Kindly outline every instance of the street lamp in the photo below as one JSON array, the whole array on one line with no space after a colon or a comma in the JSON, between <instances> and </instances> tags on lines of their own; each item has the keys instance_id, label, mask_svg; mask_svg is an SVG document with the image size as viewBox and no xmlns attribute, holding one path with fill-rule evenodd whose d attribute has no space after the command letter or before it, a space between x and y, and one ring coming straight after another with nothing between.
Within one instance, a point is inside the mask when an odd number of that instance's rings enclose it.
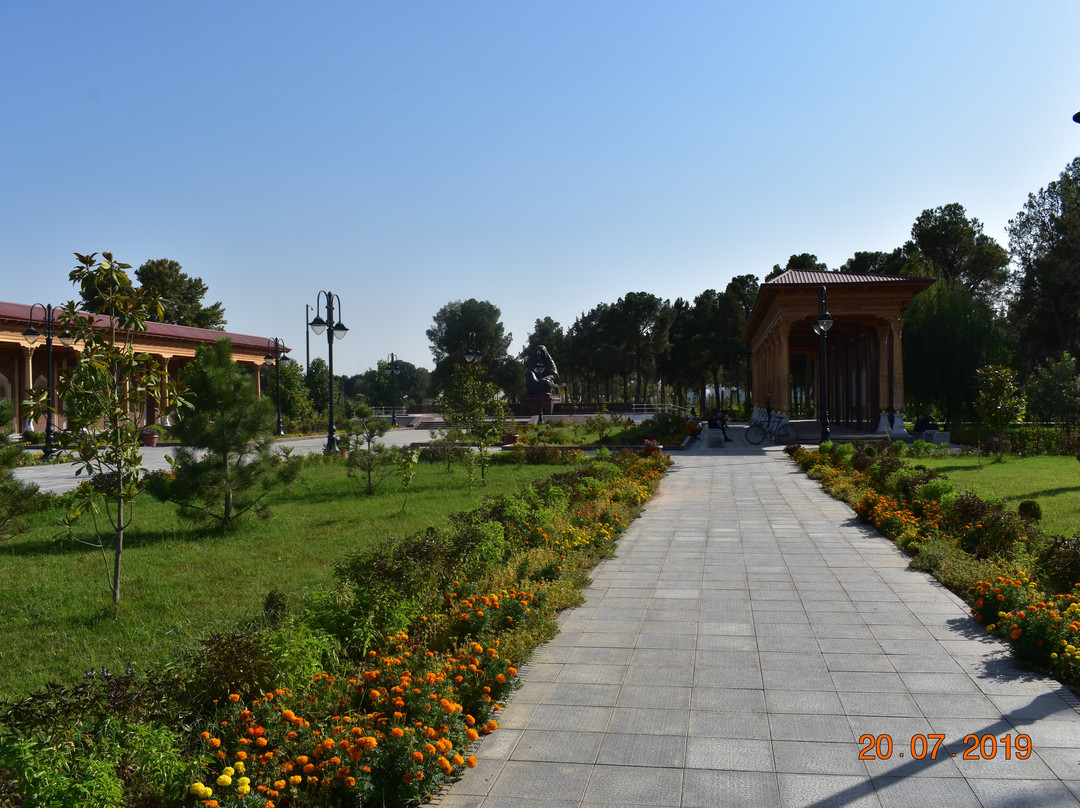
<instances>
[{"instance_id":1,"label":"street lamp","mask_svg":"<svg viewBox=\"0 0 1080 808\"><path fill-rule=\"evenodd\" d=\"M305 304L305 343L306 347L305 362L305 374L310 366L310 334L307 329L312 308L311 304Z\"/></svg>"},{"instance_id":2,"label":"street lamp","mask_svg":"<svg viewBox=\"0 0 1080 808\"><path fill-rule=\"evenodd\" d=\"M52 350L56 310L49 304L34 303L31 307L28 327L22 334L30 345L34 345L41 334L33 327L33 314L36 307L43 308L43 325L46 342L46 371L48 403L46 413L45 448L43 454L47 459L53 452L53 442L54 436L53 413L55 395L53 369ZM66 328L58 337L63 345L68 346L72 339Z\"/></svg>"},{"instance_id":3,"label":"street lamp","mask_svg":"<svg viewBox=\"0 0 1080 808\"><path fill-rule=\"evenodd\" d=\"M391 376L392 388L391 401L392 399L392 411L391 426L397 426L396 413L397 392L396 389L396 380L401 371L396 355L392 352L389 356L388 366L388 370Z\"/></svg>"},{"instance_id":4,"label":"street lamp","mask_svg":"<svg viewBox=\"0 0 1080 808\"><path fill-rule=\"evenodd\" d=\"M280 375L281 341L276 337L271 340L268 338L268 350L264 360L269 361L274 361L275 365L276 402L277 432L278 436L285 435L282 424L282 413ZM273 348L269 347L272 340Z\"/></svg>"},{"instance_id":5,"label":"street lamp","mask_svg":"<svg viewBox=\"0 0 1080 808\"><path fill-rule=\"evenodd\" d=\"M813 330L820 336L820 370L819 395L821 427L820 442L826 442L830 440L830 428L828 412L827 369L827 348L826 344L827 334L834 322L834 318L828 313L826 305L826 287L822 285L819 291L819 315L813 325Z\"/></svg>"},{"instance_id":6,"label":"street lamp","mask_svg":"<svg viewBox=\"0 0 1080 808\"><path fill-rule=\"evenodd\" d=\"M1073 117L1073 122L1080 123L1080 111L1076 112Z\"/></svg>"},{"instance_id":7,"label":"street lamp","mask_svg":"<svg viewBox=\"0 0 1080 808\"><path fill-rule=\"evenodd\" d=\"M478 351L476 343L476 332L470 331L468 337L467 348L465 354L466 362L470 364L480 360L482 358L482 354Z\"/></svg>"},{"instance_id":8,"label":"street lamp","mask_svg":"<svg viewBox=\"0 0 1080 808\"><path fill-rule=\"evenodd\" d=\"M331 453L337 450L336 431L334 413L333 374L333 347L335 338L341 340L349 330L340 320L341 301L339 296L329 291L320 291L317 296L317 301L315 306L316 316L308 324L313 332L319 336L326 330L328 345L329 399L328 422L328 437L325 452ZM318 314L319 306L319 299L325 296L326 316L325 320ZM338 306L339 318L335 324L334 317L334 302L336 298Z\"/></svg>"}]
</instances>

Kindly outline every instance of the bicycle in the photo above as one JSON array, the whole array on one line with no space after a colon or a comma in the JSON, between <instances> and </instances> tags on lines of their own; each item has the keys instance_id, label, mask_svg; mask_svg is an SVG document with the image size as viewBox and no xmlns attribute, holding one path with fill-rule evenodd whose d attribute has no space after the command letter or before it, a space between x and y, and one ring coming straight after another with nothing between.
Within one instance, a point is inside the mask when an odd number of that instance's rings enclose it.
<instances>
[{"instance_id":1,"label":"bicycle","mask_svg":"<svg viewBox=\"0 0 1080 808\"><path fill-rule=\"evenodd\" d=\"M746 438L748 442L754 445L760 444L768 435L774 442L780 442L786 446L799 441L798 429L787 421L779 422L774 426L769 422L762 419L751 423L746 431Z\"/></svg>"}]
</instances>

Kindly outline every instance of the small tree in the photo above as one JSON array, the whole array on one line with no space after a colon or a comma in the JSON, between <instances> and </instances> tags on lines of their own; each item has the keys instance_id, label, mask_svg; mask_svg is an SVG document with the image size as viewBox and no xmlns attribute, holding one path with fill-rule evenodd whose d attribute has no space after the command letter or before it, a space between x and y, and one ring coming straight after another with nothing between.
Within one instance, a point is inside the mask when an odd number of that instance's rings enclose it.
<instances>
[{"instance_id":1,"label":"small tree","mask_svg":"<svg viewBox=\"0 0 1080 808\"><path fill-rule=\"evenodd\" d=\"M347 460L347 472L350 477L365 476L368 493L372 492L390 471L382 471L388 469L393 459L388 448L376 441L390 430L390 423L387 419L369 417L347 421L345 432L345 445L348 449Z\"/></svg>"},{"instance_id":2,"label":"small tree","mask_svg":"<svg viewBox=\"0 0 1080 808\"><path fill-rule=\"evenodd\" d=\"M157 498L177 502L183 516L203 520L215 520L226 530L231 529L238 518L249 511L265 518L269 512L264 500L271 490L294 479L300 468L300 458L276 458L272 452L275 418L270 400L256 396L253 379L232 360L231 343L223 337L212 346L201 346L184 376L193 401L192 409L172 429L181 444L173 461L173 479L153 477L149 489Z\"/></svg>"},{"instance_id":3,"label":"small tree","mask_svg":"<svg viewBox=\"0 0 1080 808\"><path fill-rule=\"evenodd\" d=\"M0 398L0 543L20 533L25 529L24 517L34 509L38 489L36 485L20 482L12 473L18 462L21 451L20 447L10 441L11 431L10 426L14 419L14 404L9 400Z\"/></svg>"},{"instance_id":4,"label":"small tree","mask_svg":"<svg viewBox=\"0 0 1080 808\"><path fill-rule=\"evenodd\" d=\"M486 468L490 460L489 448L500 442L509 413L506 403L498 397L499 389L495 382L485 381L480 363L471 363L463 367L457 366L446 392L437 402L442 417L451 428L459 428L477 448L482 483L486 485Z\"/></svg>"},{"instance_id":5,"label":"small tree","mask_svg":"<svg viewBox=\"0 0 1080 808\"><path fill-rule=\"evenodd\" d=\"M1000 440L1001 454L1006 443L1006 431L1008 426L1025 417L1026 398L1017 385L1013 371L1000 365L987 365L976 370L978 393L975 404L976 412L982 423L992 436Z\"/></svg>"},{"instance_id":6,"label":"small tree","mask_svg":"<svg viewBox=\"0 0 1080 808\"><path fill-rule=\"evenodd\" d=\"M400 446L396 456L399 478L405 495L401 511L404 514L412 484L415 478L416 465L419 461L419 451L411 446Z\"/></svg>"},{"instance_id":7,"label":"small tree","mask_svg":"<svg viewBox=\"0 0 1080 808\"><path fill-rule=\"evenodd\" d=\"M83 316L73 300L66 305L60 318L81 350L80 361L63 373L58 387L72 433L79 436L78 454L82 464L76 474L86 473L111 482L98 491L92 483L79 487L75 506L65 520L69 537L74 535L76 526L83 526L92 540L76 539L101 549L110 582L114 609L118 615L124 532L132 519L139 475L143 469L139 435L148 405L153 399L162 412L184 404L175 385L168 381L159 360L134 348L135 335L144 331L151 315L161 316L160 301L147 289L134 289L126 272L130 265L114 261L112 254L104 251L99 262L96 253L88 255L75 254L79 263L68 276L85 297L88 289L93 289L105 315ZM112 568L108 572L107 535L97 517L104 509L114 550ZM85 529L87 518L93 524Z\"/></svg>"}]
</instances>

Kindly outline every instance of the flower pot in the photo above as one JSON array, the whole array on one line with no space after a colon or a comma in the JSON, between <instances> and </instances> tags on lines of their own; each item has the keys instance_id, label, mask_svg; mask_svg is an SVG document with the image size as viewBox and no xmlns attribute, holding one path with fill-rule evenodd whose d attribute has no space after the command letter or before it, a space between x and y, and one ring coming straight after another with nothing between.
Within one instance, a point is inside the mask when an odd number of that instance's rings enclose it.
<instances>
[{"instance_id":1,"label":"flower pot","mask_svg":"<svg viewBox=\"0 0 1080 808\"><path fill-rule=\"evenodd\" d=\"M502 444L515 444L519 437L517 433L504 433L502 436Z\"/></svg>"},{"instance_id":2,"label":"flower pot","mask_svg":"<svg viewBox=\"0 0 1080 808\"><path fill-rule=\"evenodd\" d=\"M151 447L156 447L158 443L159 437L158 433L153 431L142 433L142 439L144 446Z\"/></svg>"},{"instance_id":3,"label":"flower pot","mask_svg":"<svg viewBox=\"0 0 1080 808\"><path fill-rule=\"evenodd\" d=\"M662 452L663 448L663 445L644 445L642 451L643 451L643 455L647 457Z\"/></svg>"}]
</instances>

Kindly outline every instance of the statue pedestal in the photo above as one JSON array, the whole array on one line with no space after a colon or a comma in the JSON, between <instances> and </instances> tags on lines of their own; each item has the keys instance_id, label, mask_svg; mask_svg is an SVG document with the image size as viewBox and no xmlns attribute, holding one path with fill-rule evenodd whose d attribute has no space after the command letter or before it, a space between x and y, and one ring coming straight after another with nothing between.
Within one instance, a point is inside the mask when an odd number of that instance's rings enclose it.
<instances>
[{"instance_id":1,"label":"statue pedestal","mask_svg":"<svg viewBox=\"0 0 1080 808\"><path fill-rule=\"evenodd\" d=\"M561 402L560 396L544 393L527 393L519 399L518 406L518 415L522 417L534 416L541 412L545 415L552 415L555 403Z\"/></svg>"}]
</instances>

